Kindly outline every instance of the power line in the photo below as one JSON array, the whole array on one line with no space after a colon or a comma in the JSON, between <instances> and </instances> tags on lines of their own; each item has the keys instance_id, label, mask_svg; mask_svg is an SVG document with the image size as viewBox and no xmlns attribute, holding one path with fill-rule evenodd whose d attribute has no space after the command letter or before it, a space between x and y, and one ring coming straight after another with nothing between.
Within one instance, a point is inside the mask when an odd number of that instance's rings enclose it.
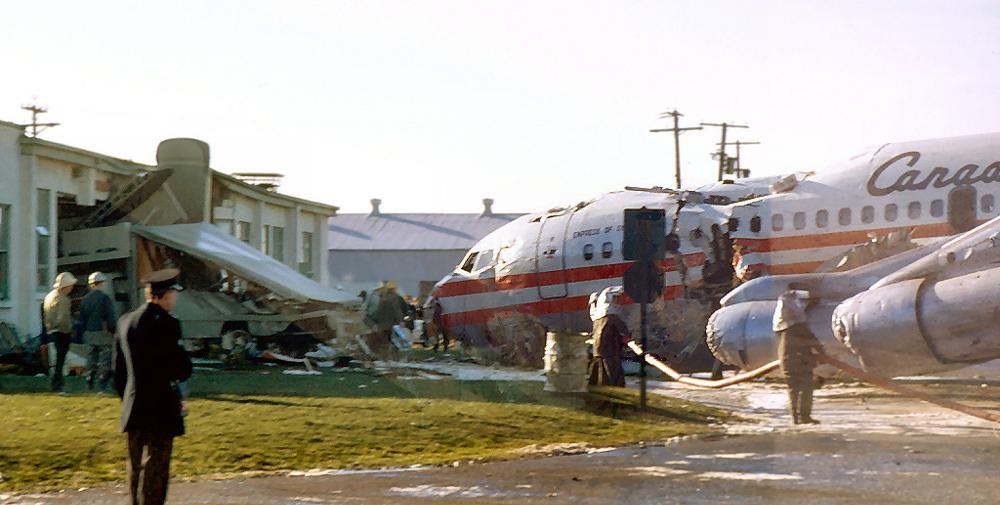
<instances>
[{"instance_id":1,"label":"power line","mask_svg":"<svg viewBox=\"0 0 1000 505\"><path fill-rule=\"evenodd\" d=\"M725 169L727 155L725 151L727 132L728 128L750 128L746 125L731 124L726 122L720 123L703 123L700 125L705 126L721 127L721 141L718 145L721 147L717 153L719 159L718 176L718 181L722 182Z\"/></svg>"},{"instance_id":2,"label":"power line","mask_svg":"<svg viewBox=\"0 0 1000 505\"><path fill-rule=\"evenodd\" d=\"M736 147L735 167L731 166L731 164L727 165L726 174L733 174L738 178L744 178L749 176L750 170L741 166L741 146L750 145L758 145L762 143L758 141L738 141L726 143L726 145L735 145ZM715 144L720 146L720 143Z\"/></svg>"},{"instance_id":3,"label":"power line","mask_svg":"<svg viewBox=\"0 0 1000 505\"><path fill-rule=\"evenodd\" d=\"M685 131L694 130L700 130L704 128L700 127L679 127L679 117L684 116L676 110L660 113L660 119L673 118L673 128L659 129L651 129L650 132L673 132L674 136L675 150L675 175L677 190L681 189L680 147L679 142L679 135Z\"/></svg>"},{"instance_id":4,"label":"power line","mask_svg":"<svg viewBox=\"0 0 1000 505\"><path fill-rule=\"evenodd\" d=\"M31 129L31 137L37 137L38 133L49 127L57 126L61 123L39 123L37 119L39 114L43 114L48 112L47 108L38 106L34 104L21 105L21 109L30 111L32 115L31 123L23 126L30 127Z\"/></svg>"}]
</instances>

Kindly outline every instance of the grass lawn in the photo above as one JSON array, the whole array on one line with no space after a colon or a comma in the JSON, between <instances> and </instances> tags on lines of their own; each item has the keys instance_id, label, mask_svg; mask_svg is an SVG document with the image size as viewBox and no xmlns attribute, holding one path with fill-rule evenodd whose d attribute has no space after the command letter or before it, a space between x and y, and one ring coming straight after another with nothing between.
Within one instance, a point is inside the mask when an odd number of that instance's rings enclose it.
<instances>
[{"instance_id":1,"label":"grass lawn","mask_svg":"<svg viewBox=\"0 0 1000 505\"><path fill-rule=\"evenodd\" d=\"M652 395L646 412L634 409L637 391L606 387L585 394L561 395L544 392L540 382L413 380L354 371L311 376L287 376L275 368L237 372L198 372L189 382L191 393L186 435L175 440L172 475L181 478L220 477L244 472L398 466L445 463L458 460L518 457L516 449L533 444L586 442L597 445L626 444L710 431L709 423L725 416L724 412L688 402ZM67 382L70 397L48 394L46 378L0 376L0 492L49 490L124 481L124 439L118 431L119 399L85 393L81 379L70 377Z\"/></svg>"}]
</instances>

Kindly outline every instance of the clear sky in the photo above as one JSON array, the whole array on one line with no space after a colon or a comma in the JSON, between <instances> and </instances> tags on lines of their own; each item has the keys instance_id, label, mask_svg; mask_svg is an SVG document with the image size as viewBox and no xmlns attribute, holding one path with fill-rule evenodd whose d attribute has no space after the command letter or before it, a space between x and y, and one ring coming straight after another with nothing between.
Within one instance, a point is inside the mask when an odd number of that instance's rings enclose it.
<instances>
[{"instance_id":1,"label":"clear sky","mask_svg":"<svg viewBox=\"0 0 1000 505\"><path fill-rule=\"evenodd\" d=\"M627 185L673 185L673 143L669 134L647 132L666 125L658 113L675 107L685 114L682 126L704 121L748 124L752 128L732 131L730 138L763 143L744 148L743 162L756 176L819 168L882 142L1000 131L1000 2L995 0L905 1L440 1L52 1L4 2L0 15L0 119L23 123L29 117L18 107L34 100L52 111L44 119L63 123L40 137L145 163L154 163L156 143L170 137L196 137L212 145L212 167L224 172L261 171L285 173L282 192L340 206L342 212L366 212L369 198L381 197L386 212L474 212L482 197L494 197L497 211L534 211L582 200ZM710 155L720 132L710 129L681 136L685 186L710 183L717 173Z\"/></svg>"}]
</instances>

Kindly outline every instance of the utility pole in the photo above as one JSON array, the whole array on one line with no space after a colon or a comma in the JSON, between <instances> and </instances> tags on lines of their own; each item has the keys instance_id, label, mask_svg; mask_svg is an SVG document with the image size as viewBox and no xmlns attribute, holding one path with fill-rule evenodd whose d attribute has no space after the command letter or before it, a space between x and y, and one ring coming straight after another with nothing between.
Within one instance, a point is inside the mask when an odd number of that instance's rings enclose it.
<instances>
[{"instance_id":1,"label":"utility pole","mask_svg":"<svg viewBox=\"0 0 1000 505\"><path fill-rule=\"evenodd\" d=\"M673 117L673 128L661 129L651 129L650 132L673 132L674 136L675 150L675 176L677 189L681 190L681 175L680 160L679 137L682 132L692 130L700 130L704 128L700 127L687 127L683 128L679 127L679 117L684 116L676 110L661 113L659 117L662 119Z\"/></svg>"},{"instance_id":2,"label":"utility pole","mask_svg":"<svg viewBox=\"0 0 1000 505\"><path fill-rule=\"evenodd\" d=\"M27 126L31 128L31 137L37 137L38 133L47 128L57 126L61 123L39 123L37 120L39 114L47 113L48 112L47 108L42 107L32 104L27 105L22 105L21 108L32 113L32 119L30 124L22 126Z\"/></svg>"},{"instance_id":3,"label":"utility pole","mask_svg":"<svg viewBox=\"0 0 1000 505\"><path fill-rule=\"evenodd\" d=\"M724 123L703 123L700 125L705 126L721 127L721 139L719 152L717 153L719 157L718 181L723 181L724 168L726 161L726 154L725 150L727 131L728 128L748 128L748 125L743 125Z\"/></svg>"},{"instance_id":4,"label":"utility pole","mask_svg":"<svg viewBox=\"0 0 1000 505\"><path fill-rule=\"evenodd\" d=\"M757 141L752 141L746 142L737 140L737 141L725 144L728 145L736 145L736 162L735 173L736 177L749 177L749 169L743 169L741 165L741 146L752 145L758 145L761 143ZM731 173L727 169L727 173ZM718 142L716 145L720 145Z\"/></svg>"}]
</instances>

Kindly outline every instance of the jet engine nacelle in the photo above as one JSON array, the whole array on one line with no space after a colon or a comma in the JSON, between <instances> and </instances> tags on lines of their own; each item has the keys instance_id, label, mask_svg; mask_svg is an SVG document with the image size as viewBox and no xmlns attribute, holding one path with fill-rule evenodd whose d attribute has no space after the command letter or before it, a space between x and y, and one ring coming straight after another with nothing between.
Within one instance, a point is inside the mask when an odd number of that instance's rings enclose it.
<instances>
[{"instance_id":1,"label":"jet engine nacelle","mask_svg":"<svg viewBox=\"0 0 1000 505\"><path fill-rule=\"evenodd\" d=\"M772 329L772 321L777 301L751 301L724 307L712 314L707 325L707 342L714 355L727 364L739 367L744 370L757 368L777 358L777 340ZM841 346L834 335L830 322L836 303L817 303L809 306L806 312L810 329L825 347L827 353L843 361L856 364L857 358ZM818 370L817 374L826 375L835 370L825 366Z\"/></svg>"},{"instance_id":2,"label":"jet engine nacelle","mask_svg":"<svg viewBox=\"0 0 1000 505\"><path fill-rule=\"evenodd\" d=\"M865 369L885 374L900 375L948 370L1000 357L1000 269L994 268L939 281L931 279L911 279L862 292L838 305L833 315L833 328L836 338L856 354Z\"/></svg>"}]
</instances>

